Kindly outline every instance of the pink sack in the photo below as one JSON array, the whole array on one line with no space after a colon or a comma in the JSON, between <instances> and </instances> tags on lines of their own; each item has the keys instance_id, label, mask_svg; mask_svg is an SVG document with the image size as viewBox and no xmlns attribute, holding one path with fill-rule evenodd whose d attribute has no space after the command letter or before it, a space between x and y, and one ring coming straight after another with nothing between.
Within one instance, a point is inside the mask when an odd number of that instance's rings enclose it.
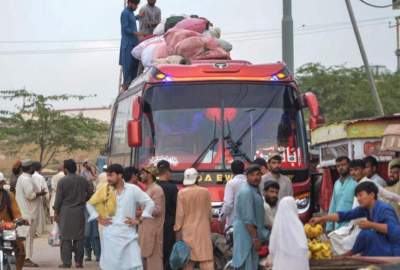
<instances>
[{"instance_id":1,"label":"pink sack","mask_svg":"<svg viewBox=\"0 0 400 270\"><path fill-rule=\"evenodd\" d=\"M164 36L164 38L168 48L168 54L172 56L175 52L175 48L178 43L183 40L190 37L197 36L202 36L198 33L193 31L188 30L176 29L170 29Z\"/></svg>"},{"instance_id":2,"label":"pink sack","mask_svg":"<svg viewBox=\"0 0 400 270\"><path fill-rule=\"evenodd\" d=\"M190 37L183 40L176 45L175 50L176 54L180 55L186 58L193 59L195 59L197 55L202 55L205 51L214 49L218 48L218 43L216 39L209 37L205 37L199 36L197 37Z\"/></svg>"},{"instance_id":3,"label":"pink sack","mask_svg":"<svg viewBox=\"0 0 400 270\"><path fill-rule=\"evenodd\" d=\"M208 22L206 20L197 18L186 18L176 24L174 28L177 29L182 29L194 31L199 33L203 33L206 29L207 25Z\"/></svg>"}]
</instances>

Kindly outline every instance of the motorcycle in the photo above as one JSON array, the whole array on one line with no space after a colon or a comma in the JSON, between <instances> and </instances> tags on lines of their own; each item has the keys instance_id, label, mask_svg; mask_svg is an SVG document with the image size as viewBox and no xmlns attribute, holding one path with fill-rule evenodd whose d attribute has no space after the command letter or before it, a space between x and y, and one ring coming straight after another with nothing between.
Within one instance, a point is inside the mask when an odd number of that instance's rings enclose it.
<instances>
[{"instance_id":1,"label":"motorcycle","mask_svg":"<svg viewBox=\"0 0 400 270\"><path fill-rule=\"evenodd\" d=\"M227 262L224 267L223 270L233 270L232 264L233 244L234 246L233 239L233 227L229 227L225 232L225 238L226 248L231 251L230 252L231 256L227 261ZM269 253L268 249L267 244L266 244L261 247L261 248L259 252L260 263L259 264L258 269L261 270L267 269L266 260L267 257Z\"/></svg>"},{"instance_id":2,"label":"motorcycle","mask_svg":"<svg viewBox=\"0 0 400 270\"><path fill-rule=\"evenodd\" d=\"M27 232L29 229L27 225L26 221L21 219L15 222L4 222L0 224L0 270L13 270L17 267L15 266L16 260L16 254L18 249L17 244L17 240L25 240Z\"/></svg>"}]
</instances>

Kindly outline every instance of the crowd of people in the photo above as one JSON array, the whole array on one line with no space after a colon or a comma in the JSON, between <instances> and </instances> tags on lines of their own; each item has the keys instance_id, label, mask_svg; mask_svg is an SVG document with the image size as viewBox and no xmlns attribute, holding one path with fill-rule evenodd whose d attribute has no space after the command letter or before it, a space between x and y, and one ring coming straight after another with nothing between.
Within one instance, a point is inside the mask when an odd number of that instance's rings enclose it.
<instances>
[{"instance_id":1,"label":"crowd of people","mask_svg":"<svg viewBox=\"0 0 400 270\"><path fill-rule=\"evenodd\" d=\"M22 218L31 225L25 242L19 241L16 265L19 270L24 266L40 267L32 261L34 239L44 232L46 223L45 204L50 201L50 216L60 229L60 246L61 268L71 268L74 260L76 268L82 268L85 257L87 261L94 259L99 262L101 269L172 269L169 260L177 242L184 243L190 251L190 256L184 265L184 269L194 269L196 264L202 269L214 269L213 248L211 233L212 204L209 191L199 185L200 176L196 169L190 168L185 171L181 190L171 179L172 172L169 162L164 160L140 169L131 166L125 168L118 164L105 165L99 175L86 159L80 169L74 160L65 160L51 180L50 186L41 174L41 163L24 160L13 166L10 191L4 190L5 176L0 172L1 203L0 214L2 220L11 221ZM298 214L291 180L281 172L282 160L280 153L271 153L266 161L260 158L246 167L242 161L236 160L231 163L231 170L234 176L225 186L224 201L218 220L225 223L225 230L233 226L233 268L250 270L257 269L259 264L259 250L268 244L270 254L268 261L274 269L308 269L307 240ZM368 157L363 160L351 160L346 157L338 157L336 161L336 169L339 177L335 183L328 214L310 219L311 225L326 223L326 228L336 255L350 256L357 254L364 256L400 256L400 225L399 221L400 185L400 160L396 159L389 163L389 179L385 180L377 174L378 162L374 157ZM99 225L103 226L102 241L100 241Z\"/></svg>"}]
</instances>

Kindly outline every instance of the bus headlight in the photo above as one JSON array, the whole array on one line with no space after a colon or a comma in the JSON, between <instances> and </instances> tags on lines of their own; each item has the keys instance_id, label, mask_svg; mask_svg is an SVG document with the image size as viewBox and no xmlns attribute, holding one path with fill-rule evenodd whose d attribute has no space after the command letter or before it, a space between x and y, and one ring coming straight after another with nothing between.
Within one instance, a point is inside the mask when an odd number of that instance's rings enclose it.
<instances>
[{"instance_id":1,"label":"bus headlight","mask_svg":"<svg viewBox=\"0 0 400 270\"><path fill-rule=\"evenodd\" d=\"M14 230L4 230L3 233L3 240L6 241L15 241L16 239L16 231Z\"/></svg>"},{"instance_id":2,"label":"bus headlight","mask_svg":"<svg viewBox=\"0 0 400 270\"><path fill-rule=\"evenodd\" d=\"M310 198L309 196L301 198L297 199L296 198L296 202L299 214L301 214L305 213L309 210L310 206Z\"/></svg>"},{"instance_id":3,"label":"bus headlight","mask_svg":"<svg viewBox=\"0 0 400 270\"><path fill-rule=\"evenodd\" d=\"M221 202L212 202L212 214L213 218L219 218L223 203Z\"/></svg>"}]
</instances>

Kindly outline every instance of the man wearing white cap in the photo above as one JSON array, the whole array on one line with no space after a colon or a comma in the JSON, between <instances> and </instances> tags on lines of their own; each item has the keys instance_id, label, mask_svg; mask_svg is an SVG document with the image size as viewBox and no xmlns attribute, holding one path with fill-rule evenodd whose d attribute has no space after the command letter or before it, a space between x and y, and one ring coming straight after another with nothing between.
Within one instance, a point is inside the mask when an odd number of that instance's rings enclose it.
<instances>
[{"instance_id":1,"label":"man wearing white cap","mask_svg":"<svg viewBox=\"0 0 400 270\"><path fill-rule=\"evenodd\" d=\"M36 231L38 213L39 209L39 203L42 196L46 195L46 192L38 190L36 186L32 177L33 172L31 160L22 160L22 169L23 173L19 177L17 181L16 190L16 199L21 211L22 218L28 221L30 225L30 229L27 235L25 243L26 258L24 267L39 267L38 265L32 262L33 250L33 242Z\"/></svg>"},{"instance_id":2,"label":"man wearing white cap","mask_svg":"<svg viewBox=\"0 0 400 270\"><path fill-rule=\"evenodd\" d=\"M201 270L214 270L213 255L213 249L211 239L211 232L210 228L211 216L211 212L212 208L210 195L207 189L196 185L200 175L195 168L189 168L184 173L183 185L186 187L178 192L177 203L176 217L174 229L177 235L177 240L183 240L191 249L191 254L189 263L185 266L184 270L193 270L196 262L199 262Z\"/></svg>"}]
</instances>

